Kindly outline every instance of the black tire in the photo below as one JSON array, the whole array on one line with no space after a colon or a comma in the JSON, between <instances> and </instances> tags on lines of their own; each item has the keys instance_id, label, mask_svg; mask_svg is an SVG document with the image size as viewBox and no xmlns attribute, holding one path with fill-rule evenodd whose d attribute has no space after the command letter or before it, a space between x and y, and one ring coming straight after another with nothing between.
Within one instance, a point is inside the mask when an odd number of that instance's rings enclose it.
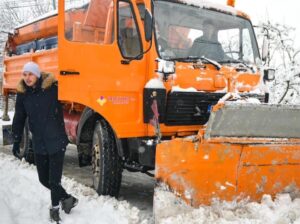
<instances>
[{"instance_id":1,"label":"black tire","mask_svg":"<svg viewBox=\"0 0 300 224\"><path fill-rule=\"evenodd\" d=\"M32 145L32 136L30 131L29 130L28 121L26 121L24 128L24 130L22 140L20 146L20 155L23 159L24 157L26 161L31 164L34 164L34 155Z\"/></svg>"},{"instance_id":2,"label":"black tire","mask_svg":"<svg viewBox=\"0 0 300 224\"><path fill-rule=\"evenodd\" d=\"M118 197L119 192L121 184L122 174L122 161L118 153L115 136L111 128L107 122L103 120L98 120L95 126L93 136L92 161L93 179L93 186L99 195L109 195L114 197Z\"/></svg>"}]
</instances>

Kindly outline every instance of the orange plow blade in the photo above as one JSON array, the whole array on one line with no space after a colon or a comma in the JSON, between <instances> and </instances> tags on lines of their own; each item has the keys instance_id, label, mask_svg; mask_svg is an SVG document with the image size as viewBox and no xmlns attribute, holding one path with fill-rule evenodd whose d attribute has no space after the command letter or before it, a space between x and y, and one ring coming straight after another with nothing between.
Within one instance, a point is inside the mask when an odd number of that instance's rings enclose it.
<instances>
[{"instance_id":1,"label":"orange plow blade","mask_svg":"<svg viewBox=\"0 0 300 224\"><path fill-rule=\"evenodd\" d=\"M169 189L178 195L191 205L196 207L202 204L209 204L213 198L229 201L247 198L251 200L260 200L263 194L269 194L273 196L278 193L297 191L300 184L300 106L293 105L239 104L225 102L225 104L217 104L212 111L208 123L199 132L197 136L184 138L178 138L158 144L156 151L156 179L158 183L165 183Z\"/></svg>"},{"instance_id":2,"label":"orange plow blade","mask_svg":"<svg viewBox=\"0 0 300 224\"><path fill-rule=\"evenodd\" d=\"M190 205L196 207L202 204L209 204L213 198L230 201L237 200L249 197L252 200L260 200L263 194L269 194L273 196L277 193L296 191L300 185L300 143L288 144L246 144L248 145L239 144L203 142L194 141L183 139L174 139L174 140L163 142L158 145L156 153L156 172L155 174L157 182L165 183L170 189L186 201Z\"/></svg>"}]
</instances>

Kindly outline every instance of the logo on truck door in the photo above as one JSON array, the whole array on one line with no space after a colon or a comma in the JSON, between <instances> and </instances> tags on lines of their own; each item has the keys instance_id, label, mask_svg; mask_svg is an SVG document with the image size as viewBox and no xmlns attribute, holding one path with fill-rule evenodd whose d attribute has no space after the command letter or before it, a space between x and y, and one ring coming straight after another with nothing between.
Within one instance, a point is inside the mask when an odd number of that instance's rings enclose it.
<instances>
[{"instance_id":1,"label":"logo on truck door","mask_svg":"<svg viewBox=\"0 0 300 224\"><path fill-rule=\"evenodd\" d=\"M104 96L100 96L97 100L97 103L101 106L102 106L108 102L109 102L114 105L127 105L131 102L134 102L135 100L135 98L134 97L122 96L108 96L106 99Z\"/></svg>"},{"instance_id":2,"label":"logo on truck door","mask_svg":"<svg viewBox=\"0 0 300 224\"><path fill-rule=\"evenodd\" d=\"M97 99L97 103L101 106L103 106L107 101L105 97L103 96L102 96Z\"/></svg>"}]
</instances>

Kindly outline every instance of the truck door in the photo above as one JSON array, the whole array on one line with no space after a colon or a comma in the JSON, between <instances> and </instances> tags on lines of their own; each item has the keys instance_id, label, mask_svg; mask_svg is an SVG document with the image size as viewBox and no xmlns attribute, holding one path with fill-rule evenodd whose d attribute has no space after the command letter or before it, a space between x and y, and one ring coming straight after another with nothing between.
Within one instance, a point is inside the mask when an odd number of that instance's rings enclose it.
<instances>
[{"instance_id":1,"label":"truck door","mask_svg":"<svg viewBox=\"0 0 300 224\"><path fill-rule=\"evenodd\" d=\"M146 127L143 123L142 94L145 83L146 66L145 57L141 56L137 59L131 60L143 52L143 44L138 23L142 24L137 5L133 4L136 1L122 0L95 0L73 1L59 0L59 41L58 45L59 57L59 99L75 103L92 108L107 120L111 125L119 137L143 136Z\"/></svg>"}]
</instances>

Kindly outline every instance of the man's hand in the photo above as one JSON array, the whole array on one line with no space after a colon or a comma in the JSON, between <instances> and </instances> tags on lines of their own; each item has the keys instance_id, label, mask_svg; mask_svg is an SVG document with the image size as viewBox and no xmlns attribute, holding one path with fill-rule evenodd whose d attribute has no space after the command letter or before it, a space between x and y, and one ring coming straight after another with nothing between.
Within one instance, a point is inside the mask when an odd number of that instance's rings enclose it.
<instances>
[{"instance_id":1,"label":"man's hand","mask_svg":"<svg viewBox=\"0 0 300 224\"><path fill-rule=\"evenodd\" d=\"M20 150L20 144L18 143L14 143L13 145L12 152L15 157L19 159L21 159Z\"/></svg>"}]
</instances>

